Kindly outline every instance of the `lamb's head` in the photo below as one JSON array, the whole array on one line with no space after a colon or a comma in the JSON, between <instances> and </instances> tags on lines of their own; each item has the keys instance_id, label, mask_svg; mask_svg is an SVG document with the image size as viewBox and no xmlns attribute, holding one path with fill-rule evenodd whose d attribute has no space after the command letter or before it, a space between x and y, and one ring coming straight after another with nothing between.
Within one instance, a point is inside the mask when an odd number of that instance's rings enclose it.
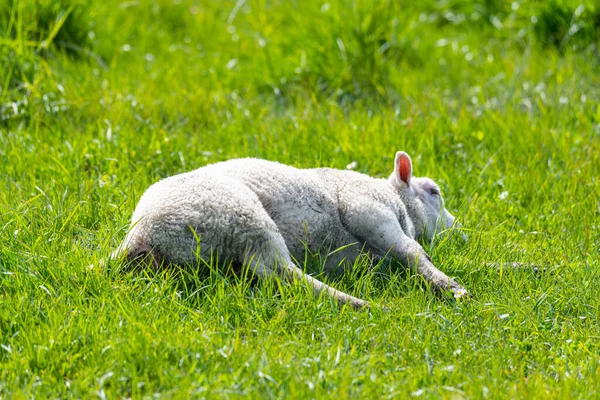
<instances>
[{"instance_id":1,"label":"lamb's head","mask_svg":"<svg viewBox=\"0 0 600 400\"><path fill-rule=\"evenodd\" d=\"M415 229L415 236L419 239L431 241L436 234L447 229L460 226L453 215L445 208L445 204L438 186L434 181L429 178L425 177L420 178L412 177L412 162L410 157L406 152L398 151L395 157L394 171L389 178L389 181L401 197L405 205L410 218L413 222ZM462 237L466 240L466 236L463 232Z\"/></svg>"}]
</instances>

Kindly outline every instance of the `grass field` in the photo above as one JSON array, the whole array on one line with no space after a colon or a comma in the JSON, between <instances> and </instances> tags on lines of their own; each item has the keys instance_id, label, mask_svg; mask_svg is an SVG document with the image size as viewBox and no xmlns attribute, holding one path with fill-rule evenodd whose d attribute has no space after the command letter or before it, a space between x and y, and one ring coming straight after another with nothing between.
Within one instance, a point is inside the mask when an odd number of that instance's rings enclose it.
<instances>
[{"instance_id":1,"label":"grass field","mask_svg":"<svg viewBox=\"0 0 600 400\"><path fill-rule=\"evenodd\" d=\"M600 201L600 9L592 2L551 0L547 2L432 0L414 2L341 0L263 1L120 1L0 0L0 398L203 398L583 398L600 398ZM132 211L145 188L158 179L222 160L243 156L262 157L302 167L330 166L342 169L355 160L357 171L380 177L390 174L396 149L412 154L416 176L432 176L442 187L448 208L462 221L471 240L466 243L446 238L426 247L436 265L472 291L472 300L454 303L440 299L399 266L385 263L336 278L321 277L337 287L392 311L355 312L314 296L300 285L281 286L275 280L252 285L208 271L121 272L116 268L87 268L107 256L124 236ZM488 262L536 263L546 270L490 268ZM318 261L305 265L318 274Z\"/></svg>"}]
</instances>

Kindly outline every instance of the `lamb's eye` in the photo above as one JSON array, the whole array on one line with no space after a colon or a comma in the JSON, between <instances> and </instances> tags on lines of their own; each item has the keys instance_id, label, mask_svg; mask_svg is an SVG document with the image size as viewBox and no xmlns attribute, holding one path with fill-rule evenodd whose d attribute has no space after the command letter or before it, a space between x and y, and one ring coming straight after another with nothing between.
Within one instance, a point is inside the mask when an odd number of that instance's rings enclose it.
<instances>
[{"instance_id":1,"label":"lamb's eye","mask_svg":"<svg viewBox=\"0 0 600 400\"><path fill-rule=\"evenodd\" d=\"M439 190L436 188L430 188L429 191L430 194L434 196L439 196L440 194Z\"/></svg>"}]
</instances>

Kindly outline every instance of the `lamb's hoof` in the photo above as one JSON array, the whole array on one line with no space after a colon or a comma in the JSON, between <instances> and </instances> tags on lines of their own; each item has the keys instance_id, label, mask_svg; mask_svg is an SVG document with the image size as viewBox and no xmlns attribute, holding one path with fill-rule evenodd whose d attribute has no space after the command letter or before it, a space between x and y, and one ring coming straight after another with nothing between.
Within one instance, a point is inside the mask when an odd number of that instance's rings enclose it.
<instances>
[{"instance_id":1,"label":"lamb's hoof","mask_svg":"<svg viewBox=\"0 0 600 400\"><path fill-rule=\"evenodd\" d=\"M470 297L468 291L465 289L461 287L457 288L454 288L452 289L453 297L458 300L459 299L465 298L469 298Z\"/></svg>"}]
</instances>

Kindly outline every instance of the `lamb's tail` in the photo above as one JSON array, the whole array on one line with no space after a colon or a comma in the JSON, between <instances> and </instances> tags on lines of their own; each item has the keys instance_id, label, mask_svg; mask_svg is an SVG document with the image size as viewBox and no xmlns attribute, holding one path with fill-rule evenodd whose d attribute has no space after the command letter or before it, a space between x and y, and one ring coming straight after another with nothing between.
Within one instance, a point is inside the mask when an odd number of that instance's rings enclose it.
<instances>
[{"instance_id":1,"label":"lamb's tail","mask_svg":"<svg viewBox=\"0 0 600 400\"><path fill-rule=\"evenodd\" d=\"M108 258L100 261L98 265L101 269L105 268L108 262L118 264L125 264L128 268L137 269L149 265L158 270L163 264L165 260L157 250L148 244L142 239L136 236L131 230L118 248L112 252ZM89 268L95 268L91 264Z\"/></svg>"},{"instance_id":2,"label":"lamb's tail","mask_svg":"<svg viewBox=\"0 0 600 400\"><path fill-rule=\"evenodd\" d=\"M143 243L127 249L124 254L122 251L116 254L119 260L125 258L126 263L130 268L137 269L144 267L148 265L152 266L155 270L159 270L163 263L164 259L156 249L144 243ZM115 259L111 254L111 259ZM119 250L118 248L113 254Z\"/></svg>"}]
</instances>

